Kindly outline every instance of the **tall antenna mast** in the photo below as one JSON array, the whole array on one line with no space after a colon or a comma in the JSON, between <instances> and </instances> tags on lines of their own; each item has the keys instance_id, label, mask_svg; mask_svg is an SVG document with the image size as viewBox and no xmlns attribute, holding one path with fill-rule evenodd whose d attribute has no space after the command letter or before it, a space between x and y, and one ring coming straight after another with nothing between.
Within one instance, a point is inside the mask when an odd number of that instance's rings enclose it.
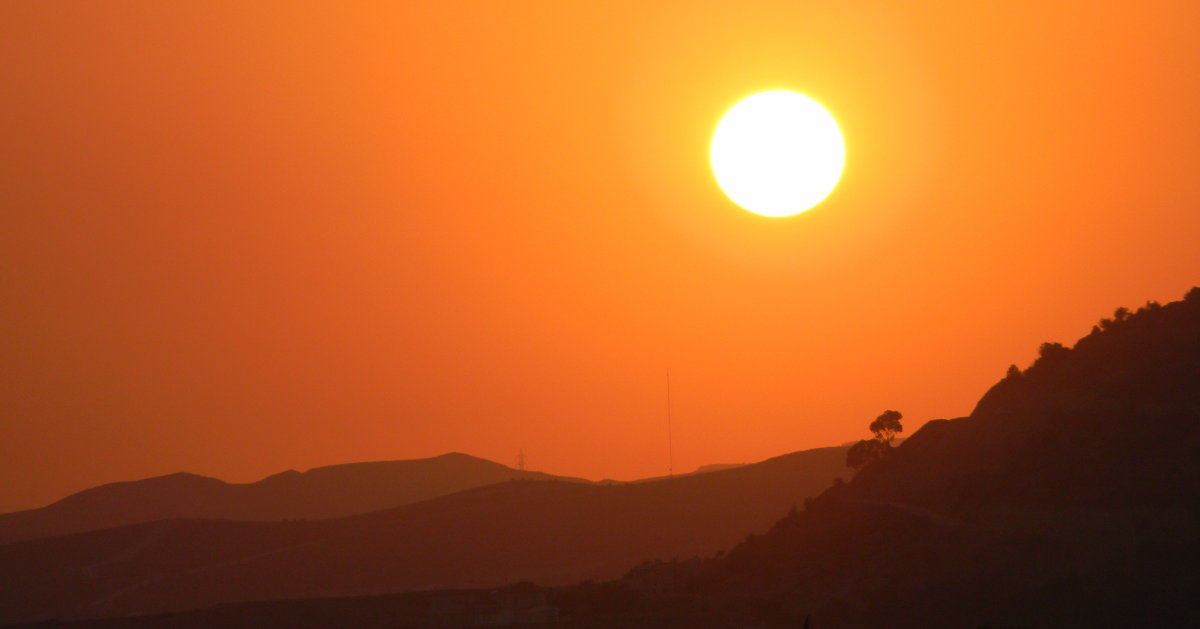
<instances>
[{"instance_id":1,"label":"tall antenna mast","mask_svg":"<svg viewBox=\"0 0 1200 629\"><path fill-rule=\"evenodd\" d=\"M669 454L668 465L669 477L673 477L673 441L672 426L671 403L670 376L668 368L667 373L667 407L668 429L668 442Z\"/></svg>"},{"instance_id":2,"label":"tall antenna mast","mask_svg":"<svg viewBox=\"0 0 1200 629\"><path fill-rule=\"evenodd\" d=\"M522 472L526 470L526 461L527 459L522 447L517 457L518 469Z\"/></svg>"}]
</instances>

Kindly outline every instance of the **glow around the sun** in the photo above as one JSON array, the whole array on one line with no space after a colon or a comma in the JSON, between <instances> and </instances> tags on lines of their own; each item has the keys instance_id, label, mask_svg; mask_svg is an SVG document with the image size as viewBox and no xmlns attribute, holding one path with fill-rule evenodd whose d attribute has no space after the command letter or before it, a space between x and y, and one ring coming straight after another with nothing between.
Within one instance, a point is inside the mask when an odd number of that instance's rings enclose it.
<instances>
[{"instance_id":1,"label":"glow around the sun","mask_svg":"<svg viewBox=\"0 0 1200 629\"><path fill-rule=\"evenodd\" d=\"M710 149L710 158L715 177L722 190L738 205L757 214L777 217L798 214L818 204L831 193L839 181L845 162L845 144L839 127L832 115L813 99L791 91L769 91L752 95L739 102L724 115L714 133Z\"/></svg>"}]
</instances>

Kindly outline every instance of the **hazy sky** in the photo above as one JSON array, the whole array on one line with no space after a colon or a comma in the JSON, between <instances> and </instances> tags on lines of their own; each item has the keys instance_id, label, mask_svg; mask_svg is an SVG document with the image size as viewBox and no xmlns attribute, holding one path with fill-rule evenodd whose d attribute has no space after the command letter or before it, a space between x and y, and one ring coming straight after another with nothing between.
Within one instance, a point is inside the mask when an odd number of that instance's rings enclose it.
<instances>
[{"instance_id":1,"label":"hazy sky","mask_svg":"<svg viewBox=\"0 0 1200 629\"><path fill-rule=\"evenodd\" d=\"M910 430L928 419L964 415L1011 363L1026 365L1042 340L1072 342L1117 306L1175 299L1200 280L1200 115L1200 11L1194 2L601 2L93 2L10 0L0 4L0 304L0 511L37 506L87 486L185 470L243 482L282 470L351 461L422 457L457 450L512 464L523 447L534 469L596 478L652 476L666 472L665 371L672 374L676 471L716 462L740 462L857 439L882 409L900 409ZM720 114L749 93L788 88L818 99L839 120L847 141L847 167L838 190L816 209L783 221L748 214L725 199L708 170L707 144Z\"/></svg>"}]
</instances>

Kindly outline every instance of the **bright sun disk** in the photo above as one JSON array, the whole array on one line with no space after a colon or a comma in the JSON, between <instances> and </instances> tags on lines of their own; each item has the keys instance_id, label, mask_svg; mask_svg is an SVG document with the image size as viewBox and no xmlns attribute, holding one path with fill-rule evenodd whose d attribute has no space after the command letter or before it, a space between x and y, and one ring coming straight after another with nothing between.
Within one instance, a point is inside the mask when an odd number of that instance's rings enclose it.
<instances>
[{"instance_id":1,"label":"bright sun disk","mask_svg":"<svg viewBox=\"0 0 1200 629\"><path fill-rule=\"evenodd\" d=\"M830 194L839 181L845 162L845 145L837 121L818 103L805 95L783 90L758 93L741 100L723 116L714 133L710 149L710 158L715 177L722 190L738 205L757 214L777 217L798 214L818 204Z\"/></svg>"}]
</instances>

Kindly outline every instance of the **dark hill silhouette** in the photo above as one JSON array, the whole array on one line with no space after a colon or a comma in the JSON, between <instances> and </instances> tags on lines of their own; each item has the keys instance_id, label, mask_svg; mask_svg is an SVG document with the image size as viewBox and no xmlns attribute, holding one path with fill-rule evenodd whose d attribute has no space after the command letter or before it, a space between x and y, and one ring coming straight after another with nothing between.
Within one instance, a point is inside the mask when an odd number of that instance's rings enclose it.
<instances>
[{"instance_id":1,"label":"dark hill silhouette","mask_svg":"<svg viewBox=\"0 0 1200 629\"><path fill-rule=\"evenodd\" d=\"M709 562L689 575L697 596L745 616L750 608L755 622L796 624L810 612L814 628L892 627L1055 627L1200 626L1200 427L1200 289L1193 289L1182 302L1149 305L1133 314L1122 308L1071 349L1055 344L1043 345L1040 358L1025 371L1010 367L1008 376L987 392L969 417L930 422L883 460L866 468L848 484L835 486L761 536L752 536L722 560Z\"/></svg>"},{"instance_id":2,"label":"dark hill silhouette","mask_svg":"<svg viewBox=\"0 0 1200 629\"><path fill-rule=\"evenodd\" d=\"M670 475L657 476L634 480L628 482L651 482L673 478L677 478L701 474L706 474L711 472L732 469L746 465L745 463L740 463L736 464L708 464L702 465L690 472L678 473ZM607 479L601 482L609 483L620 482Z\"/></svg>"},{"instance_id":3,"label":"dark hill silhouette","mask_svg":"<svg viewBox=\"0 0 1200 629\"><path fill-rule=\"evenodd\" d=\"M0 622L51 618L94 617L185 610L228 601L370 594L419 589L492 586L526 579L549 585L616 577L644 559L711 554L736 543L747 531L763 530L796 503L818 492L844 471L845 447L803 451L742 467L651 482L599 485L551 481L510 481L365 515L326 520L259 523L201 520L170 520L0 546Z\"/></svg>"},{"instance_id":4,"label":"dark hill silhouette","mask_svg":"<svg viewBox=\"0 0 1200 629\"><path fill-rule=\"evenodd\" d=\"M249 484L234 484L207 477L182 473L136 481L108 484L79 492L43 508L0 515L0 544L173 518L188 518L269 521L292 519L324 519L360 514L417 502L467 489L515 479L587 481L516 469L461 453L451 453L426 459L355 463L315 468L304 472L286 471Z\"/></svg>"},{"instance_id":5,"label":"dark hill silhouette","mask_svg":"<svg viewBox=\"0 0 1200 629\"><path fill-rule=\"evenodd\" d=\"M1193 289L1182 302L1148 306L1132 314L1122 309L1071 348L1044 344L1040 358L1026 370L1015 369L984 395L970 417L932 421L881 460L864 468L850 483L838 483L776 523L764 535L752 535L726 555L703 561L643 563L617 583L568 587L549 591L547 601L560 607L566 627L813 627L817 629L996 627L1200 627L1200 333L1200 289ZM0 602L0 610L29 598L45 608L78 610L79 591L106 602L105 591L94 579L97 570L124 583L103 582L107 588L132 587L134 575L153 601L196 585L189 582L167 590L145 578L143 571L109 567L130 557L128 538L98 553L96 540L70 538L71 546L39 547L37 542L0 547L1 565L32 571L46 586L20 589ZM217 608L186 615L86 625L113 627L170 627L219 616L225 627L251 627L258 620L303 610L334 610L343 627L376 626L358 614L378 613L395 626L476 626L444 616L405 619L401 607L428 615L439 595L428 598L383 597L369 601L279 601ZM557 552L577 558L581 545L598 549L626 531L626 521L605 521L606 526L563 533L564 520L551 518L528 528L529 539L558 539ZM617 491L606 500L622 503L619 513L640 512L626 502L639 494L628 492L706 480L749 467L653 483L607 487L575 486L573 492ZM530 503L515 499L521 493L557 492L561 484L517 483L475 490L526 509ZM695 525L669 521L674 508L652 530L684 537ZM391 553L385 559L360 558L355 564L369 573L403 558ZM735 504L718 499L695 508L694 518ZM483 565L440 554L456 566L487 573ZM37 558L45 555L74 557L42 569ZM576 512L572 497L556 494L553 502ZM509 549L508 562L526 553L525 541ZM81 572L88 565L92 581L62 579ZM473 542L467 553L476 560L484 542ZM668 492L635 500L665 500ZM439 500L446 510L457 496ZM457 528L456 539L472 534ZM305 544L294 537L281 544Z\"/></svg>"},{"instance_id":6,"label":"dark hill silhouette","mask_svg":"<svg viewBox=\"0 0 1200 629\"><path fill-rule=\"evenodd\" d=\"M710 473L708 472L718 471L726 469L731 469L745 465L745 463L727 463L723 464L710 464L702 465L692 472L693 474Z\"/></svg>"}]
</instances>

